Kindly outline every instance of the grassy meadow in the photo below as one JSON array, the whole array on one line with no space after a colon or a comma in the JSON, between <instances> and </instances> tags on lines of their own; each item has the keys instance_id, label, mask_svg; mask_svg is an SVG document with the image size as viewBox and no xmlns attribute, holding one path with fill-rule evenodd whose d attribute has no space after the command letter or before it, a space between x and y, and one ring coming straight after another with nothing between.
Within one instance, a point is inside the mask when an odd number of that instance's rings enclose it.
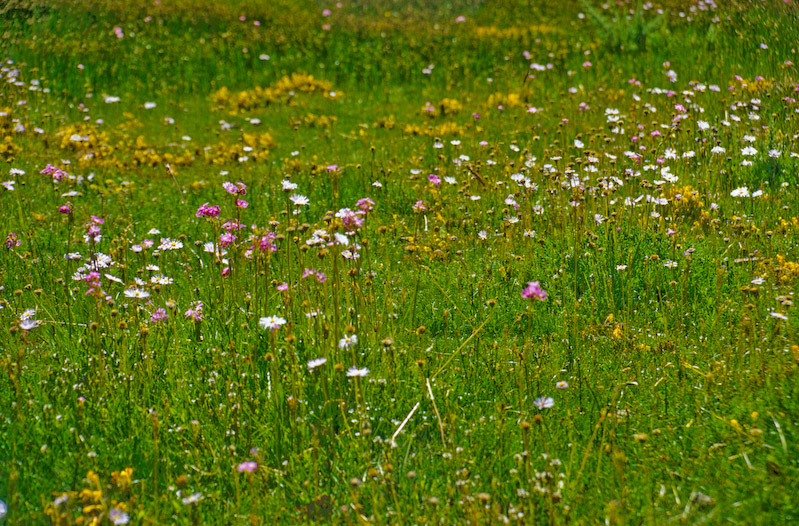
<instances>
[{"instance_id":1,"label":"grassy meadow","mask_svg":"<svg viewBox=\"0 0 799 526\"><path fill-rule=\"evenodd\" d=\"M799 524L799 317L792 307L799 278L799 5L791 0L581 0L318 1L302 0L8 0L0 8L0 523L70 525L148 524L515 524L576 525Z\"/></svg>"}]
</instances>

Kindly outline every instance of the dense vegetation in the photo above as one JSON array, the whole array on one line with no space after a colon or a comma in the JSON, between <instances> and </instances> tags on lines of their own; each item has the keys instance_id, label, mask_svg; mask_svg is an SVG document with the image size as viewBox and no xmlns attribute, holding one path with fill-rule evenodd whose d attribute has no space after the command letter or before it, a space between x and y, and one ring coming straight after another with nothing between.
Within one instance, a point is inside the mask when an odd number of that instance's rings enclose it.
<instances>
[{"instance_id":1,"label":"dense vegetation","mask_svg":"<svg viewBox=\"0 0 799 526\"><path fill-rule=\"evenodd\" d=\"M788 524L799 521L799 322L792 308L799 275L799 77L796 70L799 11L792 1L561 2L376 0L325 4L306 0L234 1L11 0L0 6L0 243L0 520L13 524L258 524L293 523L486 524Z\"/></svg>"}]
</instances>

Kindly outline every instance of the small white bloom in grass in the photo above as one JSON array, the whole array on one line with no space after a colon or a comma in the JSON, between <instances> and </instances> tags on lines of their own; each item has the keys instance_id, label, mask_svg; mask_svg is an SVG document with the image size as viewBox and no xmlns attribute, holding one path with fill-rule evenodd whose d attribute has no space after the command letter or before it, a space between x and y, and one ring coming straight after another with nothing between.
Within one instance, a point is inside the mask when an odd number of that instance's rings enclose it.
<instances>
[{"instance_id":1,"label":"small white bloom in grass","mask_svg":"<svg viewBox=\"0 0 799 526\"><path fill-rule=\"evenodd\" d=\"M128 524L129 520L129 514L117 508L112 508L109 512L108 517L111 522L115 525L124 525Z\"/></svg>"},{"instance_id":2,"label":"small white bloom in grass","mask_svg":"<svg viewBox=\"0 0 799 526\"><path fill-rule=\"evenodd\" d=\"M556 383L556 388L561 389L567 389L569 386L568 382L563 380L560 381Z\"/></svg>"},{"instance_id":3,"label":"small white bloom in grass","mask_svg":"<svg viewBox=\"0 0 799 526\"><path fill-rule=\"evenodd\" d=\"M35 316L37 310L33 309L26 309L20 316L20 321L25 321L31 319Z\"/></svg>"},{"instance_id":4,"label":"small white bloom in grass","mask_svg":"<svg viewBox=\"0 0 799 526\"><path fill-rule=\"evenodd\" d=\"M697 121L697 128L702 131L709 129L709 123L705 121Z\"/></svg>"},{"instance_id":5,"label":"small white bloom in grass","mask_svg":"<svg viewBox=\"0 0 799 526\"><path fill-rule=\"evenodd\" d=\"M574 142L574 146L577 148L584 148L584 143L581 141L577 139L575 139Z\"/></svg>"},{"instance_id":6,"label":"small white bloom in grass","mask_svg":"<svg viewBox=\"0 0 799 526\"><path fill-rule=\"evenodd\" d=\"M716 146L711 149L711 150L712 153L717 154L725 153L726 149L720 146Z\"/></svg>"},{"instance_id":7,"label":"small white bloom in grass","mask_svg":"<svg viewBox=\"0 0 799 526\"><path fill-rule=\"evenodd\" d=\"M276 330L286 323L286 321L284 318L276 316L268 316L260 318L259 324L262 328L270 330Z\"/></svg>"},{"instance_id":8,"label":"small white bloom in grass","mask_svg":"<svg viewBox=\"0 0 799 526\"><path fill-rule=\"evenodd\" d=\"M752 156L758 154L757 150L754 147L748 146L741 150L741 154L744 156Z\"/></svg>"},{"instance_id":9,"label":"small white bloom in grass","mask_svg":"<svg viewBox=\"0 0 799 526\"><path fill-rule=\"evenodd\" d=\"M347 377L366 377L370 372L368 368L360 368L353 366L347 370Z\"/></svg>"},{"instance_id":10,"label":"small white bloom in grass","mask_svg":"<svg viewBox=\"0 0 799 526\"><path fill-rule=\"evenodd\" d=\"M740 187L735 189L729 194L733 197L749 197L750 195L748 187Z\"/></svg>"},{"instance_id":11,"label":"small white bloom in grass","mask_svg":"<svg viewBox=\"0 0 799 526\"><path fill-rule=\"evenodd\" d=\"M111 274L105 273L104 276L111 281L113 281L120 284L124 284L124 281L121 279Z\"/></svg>"},{"instance_id":12,"label":"small white bloom in grass","mask_svg":"<svg viewBox=\"0 0 799 526\"><path fill-rule=\"evenodd\" d=\"M160 275L155 275L150 278L150 282L154 284L161 285L171 285L174 281L172 278L158 274Z\"/></svg>"},{"instance_id":13,"label":"small white bloom in grass","mask_svg":"<svg viewBox=\"0 0 799 526\"><path fill-rule=\"evenodd\" d=\"M781 313L774 311L776 312L770 312L770 316L777 319L784 320L788 321L788 317L785 315Z\"/></svg>"},{"instance_id":14,"label":"small white bloom in grass","mask_svg":"<svg viewBox=\"0 0 799 526\"><path fill-rule=\"evenodd\" d=\"M145 102L144 104L144 108L149 110L154 108L157 106L155 102Z\"/></svg>"},{"instance_id":15,"label":"small white bloom in grass","mask_svg":"<svg viewBox=\"0 0 799 526\"><path fill-rule=\"evenodd\" d=\"M149 297L151 293L136 288L132 288L134 289L129 289L125 290L124 295L129 298L143 299Z\"/></svg>"},{"instance_id":16,"label":"small white bloom in grass","mask_svg":"<svg viewBox=\"0 0 799 526\"><path fill-rule=\"evenodd\" d=\"M19 327L24 330L28 331L39 326L40 322L36 320L30 319L26 319L21 321Z\"/></svg>"},{"instance_id":17,"label":"small white bloom in grass","mask_svg":"<svg viewBox=\"0 0 799 526\"><path fill-rule=\"evenodd\" d=\"M760 285L762 285L765 281L766 280L762 277L757 277L750 281L751 284Z\"/></svg>"},{"instance_id":18,"label":"small white bloom in grass","mask_svg":"<svg viewBox=\"0 0 799 526\"><path fill-rule=\"evenodd\" d=\"M175 250L182 249L184 245L181 241L177 240L173 240L170 238L162 238L160 244L158 248L161 250Z\"/></svg>"},{"instance_id":19,"label":"small white bloom in grass","mask_svg":"<svg viewBox=\"0 0 799 526\"><path fill-rule=\"evenodd\" d=\"M308 361L307 366L310 372L317 368L322 366L323 365L327 362L327 359L323 357L314 359Z\"/></svg>"},{"instance_id":20,"label":"small white bloom in grass","mask_svg":"<svg viewBox=\"0 0 799 526\"><path fill-rule=\"evenodd\" d=\"M186 505L190 505L195 504L201 500L203 498L201 493L198 492L191 495L182 499L183 504Z\"/></svg>"},{"instance_id":21,"label":"small white bloom in grass","mask_svg":"<svg viewBox=\"0 0 799 526\"><path fill-rule=\"evenodd\" d=\"M358 341L357 336L353 334L354 335L344 335L344 337L340 339L339 344L339 349L345 349L353 347Z\"/></svg>"},{"instance_id":22,"label":"small white bloom in grass","mask_svg":"<svg viewBox=\"0 0 799 526\"><path fill-rule=\"evenodd\" d=\"M664 264L665 267L670 269L674 269L678 267L678 263L674 261L668 260L670 261L666 261Z\"/></svg>"},{"instance_id":23,"label":"small white bloom in grass","mask_svg":"<svg viewBox=\"0 0 799 526\"><path fill-rule=\"evenodd\" d=\"M554 406L554 399L550 397L540 397L535 399L533 403L540 410L548 409Z\"/></svg>"},{"instance_id":24,"label":"small white bloom in grass","mask_svg":"<svg viewBox=\"0 0 799 526\"><path fill-rule=\"evenodd\" d=\"M310 201L306 196L297 194L290 195L290 199L295 206L303 206L307 205L311 202Z\"/></svg>"},{"instance_id":25,"label":"small white bloom in grass","mask_svg":"<svg viewBox=\"0 0 799 526\"><path fill-rule=\"evenodd\" d=\"M627 269L627 265L621 264L623 265L618 265L615 267L617 271L623 271Z\"/></svg>"}]
</instances>

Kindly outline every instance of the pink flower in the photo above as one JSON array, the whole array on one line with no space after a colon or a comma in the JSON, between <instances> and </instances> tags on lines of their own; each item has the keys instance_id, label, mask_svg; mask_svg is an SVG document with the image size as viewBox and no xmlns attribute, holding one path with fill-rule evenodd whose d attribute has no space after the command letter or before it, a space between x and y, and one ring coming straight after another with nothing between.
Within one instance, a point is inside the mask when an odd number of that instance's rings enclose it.
<instances>
[{"instance_id":1,"label":"pink flower","mask_svg":"<svg viewBox=\"0 0 799 526\"><path fill-rule=\"evenodd\" d=\"M252 461L241 462L237 467L237 471L241 473L248 472L246 473L251 473L256 471L258 466L256 462Z\"/></svg>"},{"instance_id":2,"label":"pink flower","mask_svg":"<svg viewBox=\"0 0 799 526\"><path fill-rule=\"evenodd\" d=\"M150 323L154 323L166 321L169 317L164 308L159 308L151 314Z\"/></svg>"},{"instance_id":3,"label":"pink flower","mask_svg":"<svg viewBox=\"0 0 799 526\"><path fill-rule=\"evenodd\" d=\"M540 286L539 281L532 281L528 282L528 286L522 291L522 297L528 299L532 299L545 300L547 297L547 293Z\"/></svg>"},{"instance_id":4,"label":"pink flower","mask_svg":"<svg viewBox=\"0 0 799 526\"><path fill-rule=\"evenodd\" d=\"M375 204L373 200L369 197L365 197L358 200L356 204L356 207L361 209L361 211L366 212L371 211Z\"/></svg>"},{"instance_id":5,"label":"pink flower","mask_svg":"<svg viewBox=\"0 0 799 526\"><path fill-rule=\"evenodd\" d=\"M198 208L196 213L196 217L208 217L215 218L219 216L220 210L219 205L210 205L206 202Z\"/></svg>"},{"instance_id":6,"label":"pink flower","mask_svg":"<svg viewBox=\"0 0 799 526\"><path fill-rule=\"evenodd\" d=\"M193 303L192 307L185 311L184 315L188 318L192 319L196 322L203 321L203 303L200 301Z\"/></svg>"},{"instance_id":7,"label":"pink flower","mask_svg":"<svg viewBox=\"0 0 799 526\"><path fill-rule=\"evenodd\" d=\"M228 194L235 195L246 195L246 185L241 182L234 183L227 181L223 183L223 187Z\"/></svg>"},{"instance_id":8,"label":"pink flower","mask_svg":"<svg viewBox=\"0 0 799 526\"><path fill-rule=\"evenodd\" d=\"M16 233L12 232L10 233L9 233L6 239L5 244L6 248L8 248L17 247L21 245L21 241L18 237Z\"/></svg>"},{"instance_id":9,"label":"pink flower","mask_svg":"<svg viewBox=\"0 0 799 526\"><path fill-rule=\"evenodd\" d=\"M59 212L63 214L70 214L72 211L72 203L68 202L67 203L59 207Z\"/></svg>"},{"instance_id":10,"label":"pink flower","mask_svg":"<svg viewBox=\"0 0 799 526\"><path fill-rule=\"evenodd\" d=\"M235 242L236 238L236 236L231 233L225 233L220 235L220 244L224 247L226 247L230 245Z\"/></svg>"},{"instance_id":11,"label":"pink flower","mask_svg":"<svg viewBox=\"0 0 799 526\"><path fill-rule=\"evenodd\" d=\"M437 188L441 183L441 179L438 175L434 174L430 174L429 176L428 174L428 181L435 185Z\"/></svg>"},{"instance_id":12,"label":"pink flower","mask_svg":"<svg viewBox=\"0 0 799 526\"><path fill-rule=\"evenodd\" d=\"M282 292L288 290L289 285L288 284L287 282L283 282L283 283L278 284L276 288L277 290Z\"/></svg>"}]
</instances>

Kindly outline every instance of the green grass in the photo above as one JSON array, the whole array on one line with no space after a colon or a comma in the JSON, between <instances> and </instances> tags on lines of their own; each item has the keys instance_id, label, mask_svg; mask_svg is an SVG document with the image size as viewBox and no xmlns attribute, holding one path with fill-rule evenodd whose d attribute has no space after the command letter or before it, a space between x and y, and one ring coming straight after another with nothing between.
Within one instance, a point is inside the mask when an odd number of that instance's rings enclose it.
<instances>
[{"instance_id":1,"label":"green grass","mask_svg":"<svg viewBox=\"0 0 799 526\"><path fill-rule=\"evenodd\" d=\"M324 5L313 2L82 2L30 0L0 6L0 157L5 161L0 192L0 451L0 493L8 524L364 524L790 524L799 520L795 489L799 483L799 328L792 306L799 277L799 149L796 8L791 2L658 3L408 2L389 0ZM375 205L350 229L342 212L368 196ZM543 302L521 296L531 280L548 292ZM99 242L84 239L94 216L102 219ZM220 205L219 218L196 217L202 204ZM224 222L235 219L247 226L224 239ZM41 172L49 163L68 172L61 181ZM244 182L247 195L231 196L222 185ZM259 323L270 315L287 321L272 331ZM158 249L163 237L183 243L178 250ZM291 194L307 196L309 205L293 205ZM199 301L202 320L188 317ZM95 269L103 294L91 286Z\"/></svg>"}]
</instances>

